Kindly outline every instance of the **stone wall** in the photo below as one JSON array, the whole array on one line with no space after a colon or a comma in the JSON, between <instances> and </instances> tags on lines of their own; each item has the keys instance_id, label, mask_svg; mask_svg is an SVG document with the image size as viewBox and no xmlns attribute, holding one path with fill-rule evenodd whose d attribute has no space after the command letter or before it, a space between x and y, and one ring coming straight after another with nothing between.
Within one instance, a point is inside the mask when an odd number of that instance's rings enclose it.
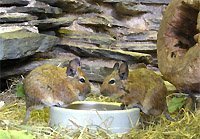
<instances>
[{"instance_id":1,"label":"stone wall","mask_svg":"<svg viewBox=\"0 0 200 139\"><path fill-rule=\"evenodd\" d=\"M171 0L0 0L0 54L1 74L0 78L6 78L13 75L19 75L31 70L35 67L42 64L47 63L59 64L58 61L52 63L52 59L70 60L75 55L81 57L83 62L86 66L90 68L94 65L88 65L91 61L100 63L101 64L96 63L94 69L89 69L90 72L95 70L96 73L100 73L102 66L112 67L114 62L121 60L127 61L131 64L138 63L142 63L149 64L153 66L157 66L156 57L156 47L157 33L162 16L162 12L170 1ZM39 58L41 62L35 65L30 63L37 63Z\"/></svg>"}]
</instances>

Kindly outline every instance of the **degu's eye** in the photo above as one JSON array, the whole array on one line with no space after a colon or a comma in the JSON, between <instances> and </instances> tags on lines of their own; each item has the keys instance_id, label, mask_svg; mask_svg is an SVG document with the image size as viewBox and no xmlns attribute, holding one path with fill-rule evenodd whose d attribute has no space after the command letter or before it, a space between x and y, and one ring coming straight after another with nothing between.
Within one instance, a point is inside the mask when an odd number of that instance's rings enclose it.
<instances>
[{"instance_id":1,"label":"degu's eye","mask_svg":"<svg viewBox=\"0 0 200 139\"><path fill-rule=\"evenodd\" d=\"M115 80L113 79L112 78L109 82L109 84L113 85L114 83L115 85Z\"/></svg>"},{"instance_id":2,"label":"degu's eye","mask_svg":"<svg viewBox=\"0 0 200 139\"><path fill-rule=\"evenodd\" d=\"M82 83L85 83L85 79L83 77L78 80Z\"/></svg>"}]
</instances>

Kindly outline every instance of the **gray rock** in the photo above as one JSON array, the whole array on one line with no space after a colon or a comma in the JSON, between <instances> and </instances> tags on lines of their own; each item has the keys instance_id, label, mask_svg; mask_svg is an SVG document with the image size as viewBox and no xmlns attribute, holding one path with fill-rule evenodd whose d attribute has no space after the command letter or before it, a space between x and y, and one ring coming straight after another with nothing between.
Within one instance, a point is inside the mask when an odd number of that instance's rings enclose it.
<instances>
[{"instance_id":1,"label":"gray rock","mask_svg":"<svg viewBox=\"0 0 200 139\"><path fill-rule=\"evenodd\" d=\"M117 42L116 46L122 49L122 50L131 51L138 52L142 52L149 53L156 52L157 49L156 42L152 43L154 42Z\"/></svg>"},{"instance_id":2,"label":"gray rock","mask_svg":"<svg viewBox=\"0 0 200 139\"><path fill-rule=\"evenodd\" d=\"M39 32L37 27L29 25L22 24L18 23L20 24L1 24L0 27L0 35L1 33L10 32L22 30L27 31L27 30L31 32L38 33Z\"/></svg>"},{"instance_id":3,"label":"gray rock","mask_svg":"<svg viewBox=\"0 0 200 139\"><path fill-rule=\"evenodd\" d=\"M150 12L145 14L143 17L145 20L147 27L148 25L148 30L153 30L158 31L160 25L161 19L162 21L163 14L161 14L165 11L163 11L166 6L160 5L156 5L156 6L154 5L150 5L152 6L148 6L148 8Z\"/></svg>"},{"instance_id":4,"label":"gray rock","mask_svg":"<svg viewBox=\"0 0 200 139\"><path fill-rule=\"evenodd\" d=\"M172 0L132 0L133 2L142 3L150 4L154 3L159 4L170 4L168 3Z\"/></svg>"},{"instance_id":5,"label":"gray rock","mask_svg":"<svg viewBox=\"0 0 200 139\"><path fill-rule=\"evenodd\" d=\"M55 16L60 15L62 14L62 10L60 8L54 7L43 7L45 8L37 7L17 7L13 9L14 11L19 12L25 13L36 14L42 14L49 15L54 17Z\"/></svg>"},{"instance_id":6,"label":"gray rock","mask_svg":"<svg viewBox=\"0 0 200 139\"><path fill-rule=\"evenodd\" d=\"M36 0L38 1L46 3L53 6L56 6L56 2L57 3L61 0ZM65 0L63 0L63 1L64 1Z\"/></svg>"},{"instance_id":7,"label":"gray rock","mask_svg":"<svg viewBox=\"0 0 200 139\"><path fill-rule=\"evenodd\" d=\"M119 2L121 3L117 3L115 6L116 11L121 14L129 15L133 15L131 16L139 14L144 13L150 12L149 7L145 5L139 4L130 3L126 2Z\"/></svg>"},{"instance_id":8,"label":"gray rock","mask_svg":"<svg viewBox=\"0 0 200 139\"><path fill-rule=\"evenodd\" d=\"M111 45L114 41L115 43L115 39L108 35L104 33L98 33L82 31L76 30L72 30L64 28L59 29L58 31L63 37L69 41L79 42L91 44L94 44L100 47L104 45Z\"/></svg>"},{"instance_id":9,"label":"gray rock","mask_svg":"<svg viewBox=\"0 0 200 139\"><path fill-rule=\"evenodd\" d=\"M12 6L10 5L15 6L25 6L29 4L29 0L1 0L0 2L0 6Z\"/></svg>"},{"instance_id":10,"label":"gray rock","mask_svg":"<svg viewBox=\"0 0 200 139\"><path fill-rule=\"evenodd\" d=\"M58 43L58 38L53 36L45 35L40 34L22 30L18 30L16 31L1 33L0 36L0 60L14 59L21 58L35 54L37 52L44 52L50 49L57 43Z\"/></svg>"},{"instance_id":11,"label":"gray rock","mask_svg":"<svg viewBox=\"0 0 200 139\"><path fill-rule=\"evenodd\" d=\"M72 24L75 19L77 19L77 16L72 15L68 15L68 16L57 18L51 18L40 20L34 20L29 22L30 25L39 26L37 27L41 30L46 30L54 28L56 28L64 26L68 26Z\"/></svg>"},{"instance_id":12,"label":"gray rock","mask_svg":"<svg viewBox=\"0 0 200 139\"><path fill-rule=\"evenodd\" d=\"M70 13L90 13L88 12L100 13L101 11L100 7L97 5L88 3L88 1L86 0L37 0L39 1L47 3L53 6L59 7L60 8L64 11Z\"/></svg>"},{"instance_id":13,"label":"gray rock","mask_svg":"<svg viewBox=\"0 0 200 139\"><path fill-rule=\"evenodd\" d=\"M149 24L148 25L150 30L157 30L155 31L159 30L160 24L162 17L163 16L159 16L158 14L158 16L154 18L150 18L145 21Z\"/></svg>"},{"instance_id":14,"label":"gray rock","mask_svg":"<svg viewBox=\"0 0 200 139\"><path fill-rule=\"evenodd\" d=\"M60 5L57 6L60 7L65 11L71 13L71 12L76 13L87 13L92 12L97 13L101 13L101 10L99 6L97 5L91 4L89 3L85 0L68 0L68 4L67 1L65 0L65 4L66 2L65 6L62 2Z\"/></svg>"},{"instance_id":15,"label":"gray rock","mask_svg":"<svg viewBox=\"0 0 200 139\"><path fill-rule=\"evenodd\" d=\"M35 20L39 17L35 16L33 16L29 14L23 13L3 13L5 14L1 14L0 17L0 23L14 23L12 22L16 23L17 21L17 23L21 22L32 21L30 20Z\"/></svg>"},{"instance_id":16,"label":"gray rock","mask_svg":"<svg viewBox=\"0 0 200 139\"><path fill-rule=\"evenodd\" d=\"M18 65L14 64L13 65L12 67L8 66L1 69L0 78L7 78L11 76L23 75L37 67L47 63L50 64L56 65L56 66L65 61L64 59L57 59L55 60L50 59L46 60L39 60L41 61L35 60L31 60L28 62L23 62L23 63L18 61ZM11 63L15 63L14 61Z\"/></svg>"},{"instance_id":17,"label":"gray rock","mask_svg":"<svg viewBox=\"0 0 200 139\"><path fill-rule=\"evenodd\" d=\"M122 28L124 27L118 28L113 27L111 28L107 28L108 34L109 34L115 38L117 38L115 39L120 41L135 42L140 42L153 41L153 42L157 41L157 31L150 30L146 31L135 28Z\"/></svg>"},{"instance_id":18,"label":"gray rock","mask_svg":"<svg viewBox=\"0 0 200 139\"><path fill-rule=\"evenodd\" d=\"M34 14L40 16L42 16L39 14L44 14L50 16L54 16L62 14L62 9L55 7L50 6L43 3L39 4L41 3L37 4L39 3L33 3L35 4L30 4L24 7L19 7L13 6L6 9L4 10L8 13L14 13L18 12L19 13L25 13Z\"/></svg>"},{"instance_id":19,"label":"gray rock","mask_svg":"<svg viewBox=\"0 0 200 139\"><path fill-rule=\"evenodd\" d=\"M54 31L40 31L41 34L51 35L52 36L56 36L56 32Z\"/></svg>"},{"instance_id":20,"label":"gray rock","mask_svg":"<svg viewBox=\"0 0 200 139\"><path fill-rule=\"evenodd\" d=\"M94 58L92 59L82 59L81 61L82 65L82 69L86 72L86 74L88 77L90 81L99 82L103 82L103 79L113 71L113 69L112 68L116 61L112 60L95 59Z\"/></svg>"},{"instance_id":21,"label":"gray rock","mask_svg":"<svg viewBox=\"0 0 200 139\"><path fill-rule=\"evenodd\" d=\"M157 31L145 31L141 32L130 33L127 35L123 36L123 39L129 41L156 41L157 39Z\"/></svg>"},{"instance_id":22,"label":"gray rock","mask_svg":"<svg viewBox=\"0 0 200 139\"><path fill-rule=\"evenodd\" d=\"M121 27L126 27L125 24L124 24L116 19L114 17L102 14L86 14L82 16L78 18L78 19L77 23L81 25L88 25L95 26L99 26L114 27L114 26Z\"/></svg>"},{"instance_id":23,"label":"gray rock","mask_svg":"<svg viewBox=\"0 0 200 139\"><path fill-rule=\"evenodd\" d=\"M70 51L79 56L84 57L93 57L104 58L118 60L123 60L132 63L139 63L141 62L146 63L150 63L152 62L152 58L151 55L147 54L134 52L119 50L113 50L109 49L101 48L96 47L80 46L74 42L69 42L68 40L62 39L59 45L60 46L65 49Z\"/></svg>"},{"instance_id":24,"label":"gray rock","mask_svg":"<svg viewBox=\"0 0 200 139\"><path fill-rule=\"evenodd\" d=\"M150 4L154 3L155 4L169 4L170 0L101 0L101 1L109 3L113 3L126 2L135 3Z\"/></svg>"}]
</instances>

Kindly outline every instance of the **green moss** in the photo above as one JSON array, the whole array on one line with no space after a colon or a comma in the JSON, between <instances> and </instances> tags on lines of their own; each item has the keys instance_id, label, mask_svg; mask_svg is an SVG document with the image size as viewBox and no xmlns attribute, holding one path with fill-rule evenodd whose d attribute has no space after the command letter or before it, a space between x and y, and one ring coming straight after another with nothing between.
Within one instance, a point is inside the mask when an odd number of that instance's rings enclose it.
<instances>
[{"instance_id":1,"label":"green moss","mask_svg":"<svg viewBox=\"0 0 200 139\"><path fill-rule=\"evenodd\" d=\"M54 23L61 23L72 22L78 17L74 16L66 16L68 17L54 18L53 18L45 20L43 21L46 21Z\"/></svg>"},{"instance_id":2,"label":"green moss","mask_svg":"<svg viewBox=\"0 0 200 139\"><path fill-rule=\"evenodd\" d=\"M42 37L45 38L43 37L48 36L51 40L51 38L53 39L57 38L54 36L46 35L37 33L31 32L24 30L20 30L20 29L16 31L2 33L0 34L0 38L5 39L11 39L9 40L13 39L17 39L30 38L38 37L38 38Z\"/></svg>"},{"instance_id":3,"label":"green moss","mask_svg":"<svg viewBox=\"0 0 200 139\"><path fill-rule=\"evenodd\" d=\"M111 51L120 53L133 56L136 56L141 57L139 56L151 57L151 55L143 53L134 52L121 50L111 50ZM109 50L108 48L107 50Z\"/></svg>"},{"instance_id":4,"label":"green moss","mask_svg":"<svg viewBox=\"0 0 200 139\"><path fill-rule=\"evenodd\" d=\"M26 31L18 30L19 31L8 32L0 34L0 38L7 39L16 39L14 38L21 39L31 37L35 37L39 35L36 33L34 33Z\"/></svg>"},{"instance_id":5,"label":"green moss","mask_svg":"<svg viewBox=\"0 0 200 139\"><path fill-rule=\"evenodd\" d=\"M57 31L67 38L71 39L80 40L87 41L93 43L97 43L102 44L102 43L106 44L110 44L116 40L110 36L106 34L94 33L85 33L84 31L72 30L64 29L60 29Z\"/></svg>"},{"instance_id":6,"label":"green moss","mask_svg":"<svg viewBox=\"0 0 200 139\"><path fill-rule=\"evenodd\" d=\"M66 29L60 29L57 31L61 34L67 34L65 35L69 34L73 34L74 31ZM77 32L78 32L78 31L77 30Z\"/></svg>"}]
</instances>

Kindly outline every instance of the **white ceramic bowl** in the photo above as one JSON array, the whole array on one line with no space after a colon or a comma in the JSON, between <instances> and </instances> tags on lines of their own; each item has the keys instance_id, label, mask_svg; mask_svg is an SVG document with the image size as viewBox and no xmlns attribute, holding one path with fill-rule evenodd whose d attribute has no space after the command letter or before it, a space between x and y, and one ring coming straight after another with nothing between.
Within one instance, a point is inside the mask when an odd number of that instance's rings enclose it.
<instances>
[{"instance_id":1,"label":"white ceramic bowl","mask_svg":"<svg viewBox=\"0 0 200 139\"><path fill-rule=\"evenodd\" d=\"M121 110L120 105L120 103L95 102L89 101L81 101L79 102L75 102L68 106L67 108L53 107L50 110L50 125L53 127L57 126L62 127L66 127L72 129L74 129L82 127L87 127L93 129L102 128L106 130L110 131L113 133L124 133L129 132L131 128L135 127L139 119L139 115L140 111L138 108L127 109L125 110Z\"/></svg>"}]
</instances>

